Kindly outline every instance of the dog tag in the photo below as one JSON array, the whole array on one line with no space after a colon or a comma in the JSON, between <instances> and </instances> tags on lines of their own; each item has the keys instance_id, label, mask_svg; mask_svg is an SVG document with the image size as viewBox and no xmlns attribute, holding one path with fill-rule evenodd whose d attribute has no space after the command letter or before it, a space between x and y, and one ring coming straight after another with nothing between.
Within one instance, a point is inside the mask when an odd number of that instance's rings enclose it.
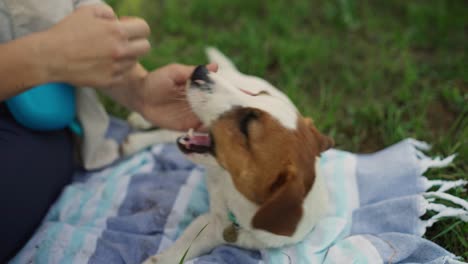
<instances>
[{"instance_id":1,"label":"dog tag","mask_svg":"<svg viewBox=\"0 0 468 264\"><path fill-rule=\"evenodd\" d=\"M237 241L238 235L238 227L237 227L233 224L231 224L224 229L223 234L223 239L227 242L231 243L235 243Z\"/></svg>"}]
</instances>

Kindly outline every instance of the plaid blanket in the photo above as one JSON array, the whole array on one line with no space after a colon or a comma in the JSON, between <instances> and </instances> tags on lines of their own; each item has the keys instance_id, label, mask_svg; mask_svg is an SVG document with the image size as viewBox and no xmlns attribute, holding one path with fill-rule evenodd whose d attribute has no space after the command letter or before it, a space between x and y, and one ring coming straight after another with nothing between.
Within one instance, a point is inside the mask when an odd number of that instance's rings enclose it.
<instances>
[{"instance_id":1,"label":"plaid blanket","mask_svg":"<svg viewBox=\"0 0 468 264\"><path fill-rule=\"evenodd\" d=\"M449 189L465 186L467 182L462 180L456 181L429 180L422 175L428 168L443 167L451 163L455 156L432 159L422 153L430 148L426 143L411 139L407 139L376 153L360 155L333 149L322 154L320 166L324 173L331 198L329 213L315 227L301 243L283 248L252 251L225 245L219 246L208 254L187 262L204 264L213 263L384 263L461 263L459 258L432 242L422 238L426 229L444 217L455 217L468 222L468 202L447 193ZM196 216L207 211L209 201L204 182L204 170L189 161L179 152L174 144L157 145L99 171L78 171L74 182L67 187L54 205L33 237L10 263L138 263L150 256L167 248L183 231ZM108 135L120 142L129 130L123 122L113 120ZM429 211L436 212L429 218L424 220L420 218ZM454 207L442 205L441 200L449 201ZM174 263L178 263L181 256L174 256Z\"/></svg>"}]
</instances>

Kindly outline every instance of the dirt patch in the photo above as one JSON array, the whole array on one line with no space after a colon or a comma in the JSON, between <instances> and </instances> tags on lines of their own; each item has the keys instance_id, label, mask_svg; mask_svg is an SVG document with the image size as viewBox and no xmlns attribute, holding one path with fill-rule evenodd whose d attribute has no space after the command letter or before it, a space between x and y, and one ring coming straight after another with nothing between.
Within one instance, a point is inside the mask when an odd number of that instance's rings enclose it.
<instances>
[{"instance_id":1,"label":"dirt patch","mask_svg":"<svg viewBox=\"0 0 468 264\"><path fill-rule=\"evenodd\" d=\"M447 132L453 125L457 117L457 113L450 109L447 102L439 98L430 103L430 104L427 108L426 118L428 126L435 136L443 134L447 134Z\"/></svg>"}]
</instances>

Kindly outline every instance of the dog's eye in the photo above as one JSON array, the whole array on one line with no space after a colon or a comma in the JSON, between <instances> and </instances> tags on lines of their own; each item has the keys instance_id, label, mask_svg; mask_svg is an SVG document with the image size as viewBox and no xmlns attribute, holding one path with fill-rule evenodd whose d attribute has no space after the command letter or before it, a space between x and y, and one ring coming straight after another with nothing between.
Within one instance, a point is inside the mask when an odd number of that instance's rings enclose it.
<instances>
[{"instance_id":1,"label":"dog's eye","mask_svg":"<svg viewBox=\"0 0 468 264\"><path fill-rule=\"evenodd\" d=\"M240 131L248 138L248 127L251 121L256 120L258 117L256 113L252 111L250 111L245 114L245 116L244 114L240 121L239 126Z\"/></svg>"}]
</instances>

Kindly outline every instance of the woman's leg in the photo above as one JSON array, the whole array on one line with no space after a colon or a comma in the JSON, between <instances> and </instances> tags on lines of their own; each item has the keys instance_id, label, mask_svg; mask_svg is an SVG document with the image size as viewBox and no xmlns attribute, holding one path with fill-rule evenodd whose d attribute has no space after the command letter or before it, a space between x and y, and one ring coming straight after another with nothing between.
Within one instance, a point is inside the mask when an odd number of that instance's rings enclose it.
<instances>
[{"instance_id":1,"label":"woman's leg","mask_svg":"<svg viewBox=\"0 0 468 264\"><path fill-rule=\"evenodd\" d=\"M66 130L50 132L35 132L24 128L15 122L4 106L0 101L0 227L0 264L13 256L26 243L40 223L49 208L58 196L65 185L70 182L73 170L73 154L71 138Z\"/></svg>"}]
</instances>

